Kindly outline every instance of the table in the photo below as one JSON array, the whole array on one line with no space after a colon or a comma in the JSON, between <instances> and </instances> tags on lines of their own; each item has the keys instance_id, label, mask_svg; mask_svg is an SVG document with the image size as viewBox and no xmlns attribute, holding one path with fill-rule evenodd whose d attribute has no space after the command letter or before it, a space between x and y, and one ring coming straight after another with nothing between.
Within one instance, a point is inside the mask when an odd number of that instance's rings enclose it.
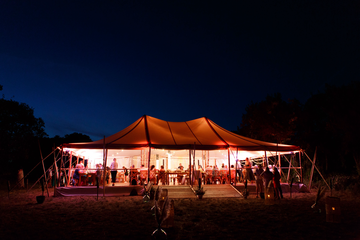
<instances>
[{"instance_id":1,"label":"table","mask_svg":"<svg viewBox=\"0 0 360 240\"><path fill-rule=\"evenodd\" d=\"M169 172L165 172L166 185L170 185L172 182L174 186L175 185L177 179L179 185L183 184L183 178L188 176L187 172L179 172L175 171L173 172L167 171Z\"/></svg>"}]
</instances>

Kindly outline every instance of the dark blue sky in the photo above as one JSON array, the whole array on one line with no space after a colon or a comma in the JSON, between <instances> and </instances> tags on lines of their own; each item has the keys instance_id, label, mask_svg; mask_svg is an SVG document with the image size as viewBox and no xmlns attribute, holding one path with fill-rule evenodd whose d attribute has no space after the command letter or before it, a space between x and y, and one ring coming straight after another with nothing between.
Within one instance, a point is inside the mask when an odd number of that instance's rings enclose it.
<instances>
[{"instance_id":1,"label":"dark blue sky","mask_svg":"<svg viewBox=\"0 0 360 240\"><path fill-rule=\"evenodd\" d=\"M94 141L121 130L145 114L168 121L186 121L205 116L229 130L236 130L247 105L265 99L266 95L281 92L283 99L296 98L304 102L313 94L324 89L325 84L341 85L359 79L360 3L345 1L253 1L246 3L239 1L40 1L18 1L2 0L0 4L0 83L4 88L2 92L6 98L25 103L34 108L36 118L40 117L45 121L46 131L50 137L78 132L89 135Z\"/></svg>"}]
</instances>

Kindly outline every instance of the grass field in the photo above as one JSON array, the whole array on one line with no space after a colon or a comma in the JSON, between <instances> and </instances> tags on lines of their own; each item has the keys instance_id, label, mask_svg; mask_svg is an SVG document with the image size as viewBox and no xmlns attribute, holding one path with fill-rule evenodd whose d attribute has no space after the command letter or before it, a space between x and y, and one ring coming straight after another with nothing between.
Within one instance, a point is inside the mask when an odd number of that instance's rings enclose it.
<instances>
[{"instance_id":1,"label":"grass field","mask_svg":"<svg viewBox=\"0 0 360 240\"><path fill-rule=\"evenodd\" d=\"M288 193L284 193L284 199L276 201L274 205L265 205L264 200L258 199L251 194L248 199L239 198L185 199L174 199L175 212L174 219L174 226L165 230L168 235L168 239L360 239L360 214L359 199L350 196L343 192L334 192L333 196L341 197L341 223L326 223L325 198L318 204L320 210L310 208L315 199L315 193L293 193L291 199ZM154 205L153 201L145 203L142 196L112 197L101 198L97 199L93 197L47 197L43 204L36 204L36 196L41 195L41 189L34 189L28 192L21 190L12 191L8 198L8 192L3 190L0 193L0 239L97 239L152 239L151 234L157 227L153 213L150 209Z\"/></svg>"}]
</instances>

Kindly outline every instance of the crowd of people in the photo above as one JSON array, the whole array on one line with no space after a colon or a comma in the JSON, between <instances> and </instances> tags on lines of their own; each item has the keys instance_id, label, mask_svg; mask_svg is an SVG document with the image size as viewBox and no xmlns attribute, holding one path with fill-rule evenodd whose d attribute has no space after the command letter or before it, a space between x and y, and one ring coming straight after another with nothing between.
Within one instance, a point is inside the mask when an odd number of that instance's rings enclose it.
<instances>
[{"instance_id":1,"label":"crowd of people","mask_svg":"<svg viewBox=\"0 0 360 240\"><path fill-rule=\"evenodd\" d=\"M273 167L271 172L267 165L264 171L262 164L255 166L255 172L249 158L246 158L243 166L238 159L235 166L231 164L230 169L234 174L229 177L229 171L228 166L223 163L219 169L216 164L214 166L208 165L204 170L201 165L195 166L191 166L196 174L193 174L193 180L201 179L206 184L219 183L225 183L228 179L232 184L237 181L246 183L256 183L256 197L264 198L264 193L272 184L274 191L274 196L278 199L283 198L280 182L281 177L277 168ZM118 170L123 173L124 181L132 185L143 184L148 181L148 171L149 173L149 181L156 185L160 183L165 184L169 184L169 180L165 173L166 173L163 165L157 170L153 164L149 170L143 165L137 170L133 164L129 170L124 166L120 170L116 159L115 157L109 167L106 167L105 180L108 185L111 176L112 187L115 185L118 174ZM180 162L176 172L177 174L176 179L179 184L185 184L185 179L189 177L190 168L190 164L186 170ZM73 176L74 185L79 185L80 177L80 172L84 170L85 167L82 159L76 164ZM100 164L96 164L96 182L98 185L103 177L103 166Z\"/></svg>"}]
</instances>

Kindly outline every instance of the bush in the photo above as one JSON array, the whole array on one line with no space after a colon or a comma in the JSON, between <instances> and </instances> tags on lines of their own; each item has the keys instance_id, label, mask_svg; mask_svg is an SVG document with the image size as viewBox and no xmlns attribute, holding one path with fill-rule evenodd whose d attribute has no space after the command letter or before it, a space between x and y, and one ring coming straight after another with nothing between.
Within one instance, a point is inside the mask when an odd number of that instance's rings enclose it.
<instances>
[{"instance_id":1,"label":"bush","mask_svg":"<svg viewBox=\"0 0 360 240\"><path fill-rule=\"evenodd\" d=\"M359 194L360 190L360 177L358 176L349 176L341 175L337 175L335 176L334 177L334 190L339 191L350 191L352 194L357 195Z\"/></svg>"}]
</instances>

